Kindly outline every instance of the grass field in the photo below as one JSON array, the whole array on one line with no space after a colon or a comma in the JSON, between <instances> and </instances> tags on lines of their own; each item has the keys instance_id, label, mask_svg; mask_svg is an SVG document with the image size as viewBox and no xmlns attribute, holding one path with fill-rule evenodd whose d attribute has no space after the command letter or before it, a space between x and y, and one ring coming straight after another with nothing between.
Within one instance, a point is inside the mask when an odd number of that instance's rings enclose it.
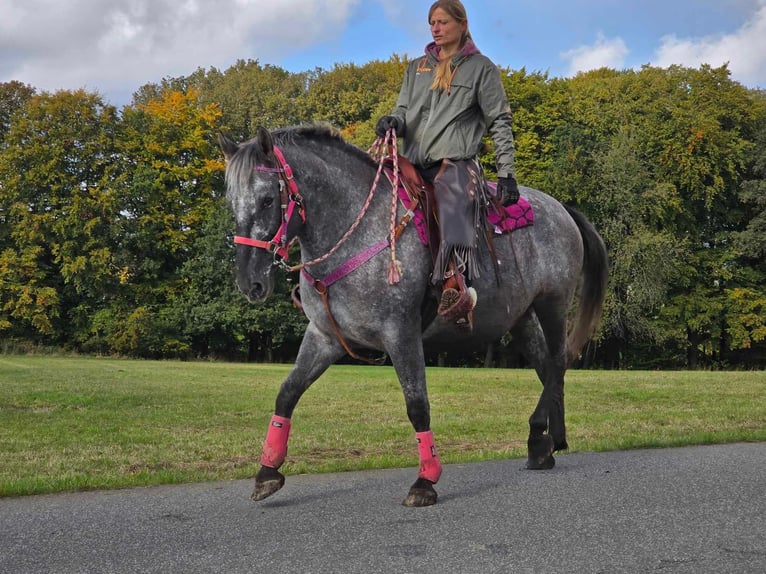
<instances>
[{"instance_id":1,"label":"grass field","mask_svg":"<svg viewBox=\"0 0 766 574\"><path fill-rule=\"evenodd\" d=\"M194 362L164 362L30 356L0 356L0 496L250 477L256 473L261 447L278 388L291 366ZM567 421L570 452L766 440L766 372L681 372L569 371L567 379ZM294 416L288 459L283 469L288 474L417 465L417 451L398 382L391 367L334 366L305 394ZM527 420L539 398L540 384L532 370L429 368L428 375L433 428L443 463L451 463L526 456Z\"/></svg>"}]
</instances>

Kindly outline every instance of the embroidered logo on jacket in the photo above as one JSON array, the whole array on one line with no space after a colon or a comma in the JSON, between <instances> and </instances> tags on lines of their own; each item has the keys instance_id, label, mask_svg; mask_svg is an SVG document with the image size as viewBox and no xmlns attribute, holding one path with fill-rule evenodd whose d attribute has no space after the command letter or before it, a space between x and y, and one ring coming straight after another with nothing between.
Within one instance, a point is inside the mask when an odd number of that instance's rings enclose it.
<instances>
[{"instance_id":1,"label":"embroidered logo on jacket","mask_svg":"<svg viewBox=\"0 0 766 574\"><path fill-rule=\"evenodd\" d=\"M416 74L431 72L433 68L429 66L427 58L424 58L419 61Z\"/></svg>"}]
</instances>

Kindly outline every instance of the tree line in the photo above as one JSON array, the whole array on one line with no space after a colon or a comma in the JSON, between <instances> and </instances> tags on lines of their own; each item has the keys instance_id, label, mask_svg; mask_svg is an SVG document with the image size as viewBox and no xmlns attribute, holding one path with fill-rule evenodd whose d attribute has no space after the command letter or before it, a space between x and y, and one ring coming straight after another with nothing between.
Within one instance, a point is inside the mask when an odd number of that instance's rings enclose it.
<instances>
[{"instance_id":1,"label":"tree line","mask_svg":"<svg viewBox=\"0 0 766 574\"><path fill-rule=\"evenodd\" d=\"M13 80L0 86L0 352L50 347L77 352L159 358L213 358L291 361L307 321L290 301L289 292L296 277L281 275L277 294L264 305L249 305L236 291L233 279L232 219L224 201L223 160L215 142L220 129L240 140L250 139L259 125L272 128L322 121L340 128L347 140L365 149L373 142L375 121L393 108L407 60L395 55L388 60L295 73L249 59L222 71L212 68L142 86L120 110L97 93L83 90L48 93ZM500 68L514 116L518 182L544 191L586 213L604 237L611 259L609 291L601 329L585 351L580 364L608 368L763 368L766 364L766 94L733 81L727 68L645 67L639 70L602 69L562 80L537 72ZM512 339L503 339L490 349L495 364L520 365ZM490 139L480 157L491 176L494 162ZM480 364L486 356L452 357L451 363Z\"/></svg>"}]
</instances>

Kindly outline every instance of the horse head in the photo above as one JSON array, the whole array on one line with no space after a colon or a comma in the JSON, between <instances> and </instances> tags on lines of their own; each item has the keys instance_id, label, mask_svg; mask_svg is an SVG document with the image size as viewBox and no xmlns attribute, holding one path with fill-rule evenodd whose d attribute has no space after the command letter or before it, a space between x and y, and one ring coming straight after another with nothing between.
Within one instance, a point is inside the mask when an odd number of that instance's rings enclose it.
<instances>
[{"instance_id":1,"label":"horse head","mask_svg":"<svg viewBox=\"0 0 766 574\"><path fill-rule=\"evenodd\" d=\"M236 282L239 289L251 302L261 302L272 294L274 286L274 266L277 259L276 252L268 248L273 245L272 239L278 234L282 221L281 198L283 185L271 135L265 128L259 127L254 138L239 145L224 134L219 134L219 144L226 160L226 197L235 218L237 250L236 254L237 274ZM264 248L253 249L256 243Z\"/></svg>"}]
</instances>

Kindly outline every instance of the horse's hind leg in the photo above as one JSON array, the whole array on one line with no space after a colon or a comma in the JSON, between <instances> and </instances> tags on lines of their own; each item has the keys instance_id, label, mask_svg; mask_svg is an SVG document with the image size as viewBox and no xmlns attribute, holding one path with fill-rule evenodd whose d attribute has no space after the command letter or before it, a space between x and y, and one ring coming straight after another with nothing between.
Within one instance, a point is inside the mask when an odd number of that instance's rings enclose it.
<instances>
[{"instance_id":1,"label":"horse's hind leg","mask_svg":"<svg viewBox=\"0 0 766 574\"><path fill-rule=\"evenodd\" d=\"M564 376L566 368L566 325L565 316L556 305L542 303L529 310L512 331L515 340L521 343L524 354L536 371L543 385L543 390L537 405L529 420L530 430L528 441L528 455L527 468L534 470L549 469L555 465L553 452L567 448L564 412Z\"/></svg>"},{"instance_id":2,"label":"horse's hind leg","mask_svg":"<svg viewBox=\"0 0 766 574\"><path fill-rule=\"evenodd\" d=\"M292 414L302 395L317 378L332 364L344 355L344 349L333 339L328 339L310 324L305 333L295 365L281 386L276 401L275 413L270 422L261 457L261 467L256 476L254 490L252 496L253 500L259 501L277 492L284 485L285 477L278 471L286 456Z\"/></svg>"}]
</instances>

